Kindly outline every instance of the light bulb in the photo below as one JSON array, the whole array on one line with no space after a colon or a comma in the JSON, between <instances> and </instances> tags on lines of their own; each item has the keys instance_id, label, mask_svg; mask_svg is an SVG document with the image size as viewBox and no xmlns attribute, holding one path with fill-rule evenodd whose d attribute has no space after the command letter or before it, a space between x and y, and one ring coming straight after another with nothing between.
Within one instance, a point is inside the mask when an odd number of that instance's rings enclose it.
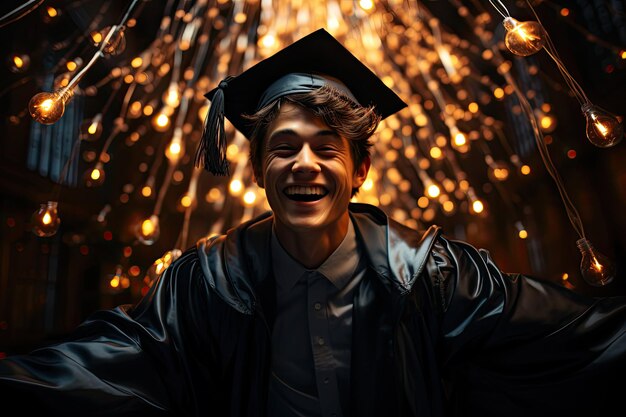
<instances>
[{"instance_id":1,"label":"light bulb","mask_svg":"<svg viewBox=\"0 0 626 417\"><path fill-rule=\"evenodd\" d=\"M87 119L81 124L80 131L80 139L85 141L92 142L97 140L101 136L103 129L102 119L102 115L103 114L99 113L91 119Z\"/></svg>"},{"instance_id":2,"label":"light bulb","mask_svg":"<svg viewBox=\"0 0 626 417\"><path fill-rule=\"evenodd\" d=\"M580 266L580 270L585 281L590 285L598 287L607 285L615 278L615 268L611 261L606 256L595 250L592 244L585 238L581 238L576 242L582 256Z\"/></svg>"},{"instance_id":3,"label":"light bulb","mask_svg":"<svg viewBox=\"0 0 626 417\"><path fill-rule=\"evenodd\" d=\"M581 107L586 119L586 133L587 137L591 143L598 147L605 148L611 147L621 142L624 136L624 129L620 119L616 116L607 111L591 103L587 103Z\"/></svg>"},{"instance_id":4,"label":"light bulb","mask_svg":"<svg viewBox=\"0 0 626 417\"><path fill-rule=\"evenodd\" d=\"M44 124L52 124L58 121L62 116L65 110L65 105L71 96L72 95L71 90L62 89L51 93L49 92L41 92L32 97L28 106L30 115L32 116L35 121Z\"/></svg>"},{"instance_id":5,"label":"light bulb","mask_svg":"<svg viewBox=\"0 0 626 417\"><path fill-rule=\"evenodd\" d=\"M98 162L92 169L86 171L84 177L84 182L87 187L98 187L102 185L106 178L106 174L102 162Z\"/></svg>"},{"instance_id":6,"label":"light bulb","mask_svg":"<svg viewBox=\"0 0 626 417\"><path fill-rule=\"evenodd\" d=\"M31 220L33 233L40 237L49 237L55 235L60 225L60 219L58 216L58 202L54 201L47 201L49 202L40 204L40 208L32 215Z\"/></svg>"},{"instance_id":7,"label":"light bulb","mask_svg":"<svg viewBox=\"0 0 626 417\"><path fill-rule=\"evenodd\" d=\"M176 127L171 140L165 151L165 154L169 161L173 163L178 161L184 153L184 143L182 139L183 132L181 127Z\"/></svg>"},{"instance_id":8,"label":"light bulb","mask_svg":"<svg viewBox=\"0 0 626 417\"><path fill-rule=\"evenodd\" d=\"M172 81L169 86L167 90L163 93L163 100L168 106L173 107L177 107L180 103L181 98L178 86L176 82Z\"/></svg>"},{"instance_id":9,"label":"light bulb","mask_svg":"<svg viewBox=\"0 0 626 417\"><path fill-rule=\"evenodd\" d=\"M24 54L12 54L8 59L8 64L9 68L12 72L17 73L25 72L29 67L30 63L30 59L28 55Z\"/></svg>"},{"instance_id":10,"label":"light bulb","mask_svg":"<svg viewBox=\"0 0 626 417\"><path fill-rule=\"evenodd\" d=\"M110 30L116 30L116 31L107 42L102 51L103 53L114 56L114 55L118 55L124 51L126 46L126 41L124 33L124 28L120 28L108 26L100 30L92 32L90 36L94 46L99 47L101 43L105 40Z\"/></svg>"},{"instance_id":11,"label":"light bulb","mask_svg":"<svg viewBox=\"0 0 626 417\"><path fill-rule=\"evenodd\" d=\"M502 23L507 31L505 38L505 43L508 49L514 54L522 56L528 56L537 52L543 48L546 42L547 34L541 24L536 21L532 21L520 22L511 17L507 17Z\"/></svg>"},{"instance_id":12,"label":"light bulb","mask_svg":"<svg viewBox=\"0 0 626 417\"><path fill-rule=\"evenodd\" d=\"M450 143L451 147L460 153L467 153L470 149L470 144L466 135L462 132L455 126L450 130L451 137L451 141Z\"/></svg>"},{"instance_id":13,"label":"light bulb","mask_svg":"<svg viewBox=\"0 0 626 417\"><path fill-rule=\"evenodd\" d=\"M153 214L149 218L144 220L136 226L135 234L138 240L142 243L146 245L152 245L158 238L160 234L159 220L158 216Z\"/></svg>"},{"instance_id":14,"label":"light bulb","mask_svg":"<svg viewBox=\"0 0 626 417\"><path fill-rule=\"evenodd\" d=\"M147 277L151 283L155 280L177 259L182 255L182 251L179 249L172 249L156 260L154 262L148 270L147 273Z\"/></svg>"},{"instance_id":15,"label":"light bulb","mask_svg":"<svg viewBox=\"0 0 626 417\"><path fill-rule=\"evenodd\" d=\"M508 165L503 161L494 161L492 158L491 161L488 165L488 177L493 181L497 181L502 182L507 180L509 176L510 172Z\"/></svg>"}]
</instances>

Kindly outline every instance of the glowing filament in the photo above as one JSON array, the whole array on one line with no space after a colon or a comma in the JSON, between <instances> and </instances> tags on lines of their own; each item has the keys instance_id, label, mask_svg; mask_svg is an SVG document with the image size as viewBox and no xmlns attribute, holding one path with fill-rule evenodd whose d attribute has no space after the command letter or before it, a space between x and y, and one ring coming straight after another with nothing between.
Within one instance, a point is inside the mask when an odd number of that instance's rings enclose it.
<instances>
[{"instance_id":1,"label":"glowing filament","mask_svg":"<svg viewBox=\"0 0 626 417\"><path fill-rule=\"evenodd\" d=\"M511 17L507 17L503 23L507 32L505 39L505 43L508 49L516 55L527 56L538 52L545 44L547 36L544 29L539 22L534 21L520 22Z\"/></svg>"},{"instance_id":2,"label":"glowing filament","mask_svg":"<svg viewBox=\"0 0 626 417\"><path fill-rule=\"evenodd\" d=\"M96 133L97 131L98 125L97 121L92 121L92 122L88 128L88 133L92 135Z\"/></svg>"},{"instance_id":3,"label":"glowing filament","mask_svg":"<svg viewBox=\"0 0 626 417\"><path fill-rule=\"evenodd\" d=\"M90 176L94 181L98 181L96 180L100 179L101 175L100 169L96 168L94 168L91 173Z\"/></svg>"},{"instance_id":4,"label":"glowing filament","mask_svg":"<svg viewBox=\"0 0 626 417\"><path fill-rule=\"evenodd\" d=\"M144 236L148 236L152 234L155 230L155 226L152 220L151 219L147 219L142 222L141 227L141 232Z\"/></svg>"}]
</instances>

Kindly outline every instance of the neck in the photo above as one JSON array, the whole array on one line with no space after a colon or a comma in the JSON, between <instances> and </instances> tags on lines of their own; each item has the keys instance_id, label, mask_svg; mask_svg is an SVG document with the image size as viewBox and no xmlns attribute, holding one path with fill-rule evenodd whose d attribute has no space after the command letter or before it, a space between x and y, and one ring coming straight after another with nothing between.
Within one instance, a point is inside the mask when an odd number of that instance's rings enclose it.
<instances>
[{"instance_id":1,"label":"neck","mask_svg":"<svg viewBox=\"0 0 626 417\"><path fill-rule=\"evenodd\" d=\"M334 252L344 239L348 230L349 222L349 215L347 211L336 223L333 227L328 227L323 230L308 229L296 230L291 229L280 223L275 221L274 225L277 238L283 247L291 256L308 269L313 269L318 267Z\"/></svg>"}]
</instances>

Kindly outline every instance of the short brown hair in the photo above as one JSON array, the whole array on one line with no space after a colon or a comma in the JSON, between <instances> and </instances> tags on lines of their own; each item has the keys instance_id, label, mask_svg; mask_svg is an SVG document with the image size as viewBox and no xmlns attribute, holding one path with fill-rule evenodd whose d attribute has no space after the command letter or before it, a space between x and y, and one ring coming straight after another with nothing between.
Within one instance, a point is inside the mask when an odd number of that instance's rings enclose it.
<instances>
[{"instance_id":1,"label":"short brown hair","mask_svg":"<svg viewBox=\"0 0 626 417\"><path fill-rule=\"evenodd\" d=\"M277 116L282 102L289 102L307 109L322 120L331 129L348 140L355 168L359 166L369 154L372 145L369 140L377 128L382 117L375 111L374 106L364 107L356 103L340 91L330 86L324 86L309 92L300 93L284 96L269 104L251 115L244 115L254 128L250 137L250 159L255 175L260 175L262 171L263 155L263 146L268 127ZM352 196L359 190L353 189Z\"/></svg>"}]
</instances>

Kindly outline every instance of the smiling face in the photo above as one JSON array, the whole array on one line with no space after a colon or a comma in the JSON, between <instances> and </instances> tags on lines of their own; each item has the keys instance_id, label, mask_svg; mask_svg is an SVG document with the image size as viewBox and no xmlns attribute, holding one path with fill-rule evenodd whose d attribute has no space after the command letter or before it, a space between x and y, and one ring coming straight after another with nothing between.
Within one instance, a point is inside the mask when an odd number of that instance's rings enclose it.
<instances>
[{"instance_id":1,"label":"smiling face","mask_svg":"<svg viewBox=\"0 0 626 417\"><path fill-rule=\"evenodd\" d=\"M348 140L329 128L322 120L309 111L288 101L282 105L279 113L268 127L264 141L262 171L257 178L257 183L265 189L269 204L274 211L276 231L287 230L294 232L313 232L333 234L348 228L348 205L351 198L353 188L358 188L366 178L370 163L368 156L359 166L355 168Z\"/></svg>"}]
</instances>

